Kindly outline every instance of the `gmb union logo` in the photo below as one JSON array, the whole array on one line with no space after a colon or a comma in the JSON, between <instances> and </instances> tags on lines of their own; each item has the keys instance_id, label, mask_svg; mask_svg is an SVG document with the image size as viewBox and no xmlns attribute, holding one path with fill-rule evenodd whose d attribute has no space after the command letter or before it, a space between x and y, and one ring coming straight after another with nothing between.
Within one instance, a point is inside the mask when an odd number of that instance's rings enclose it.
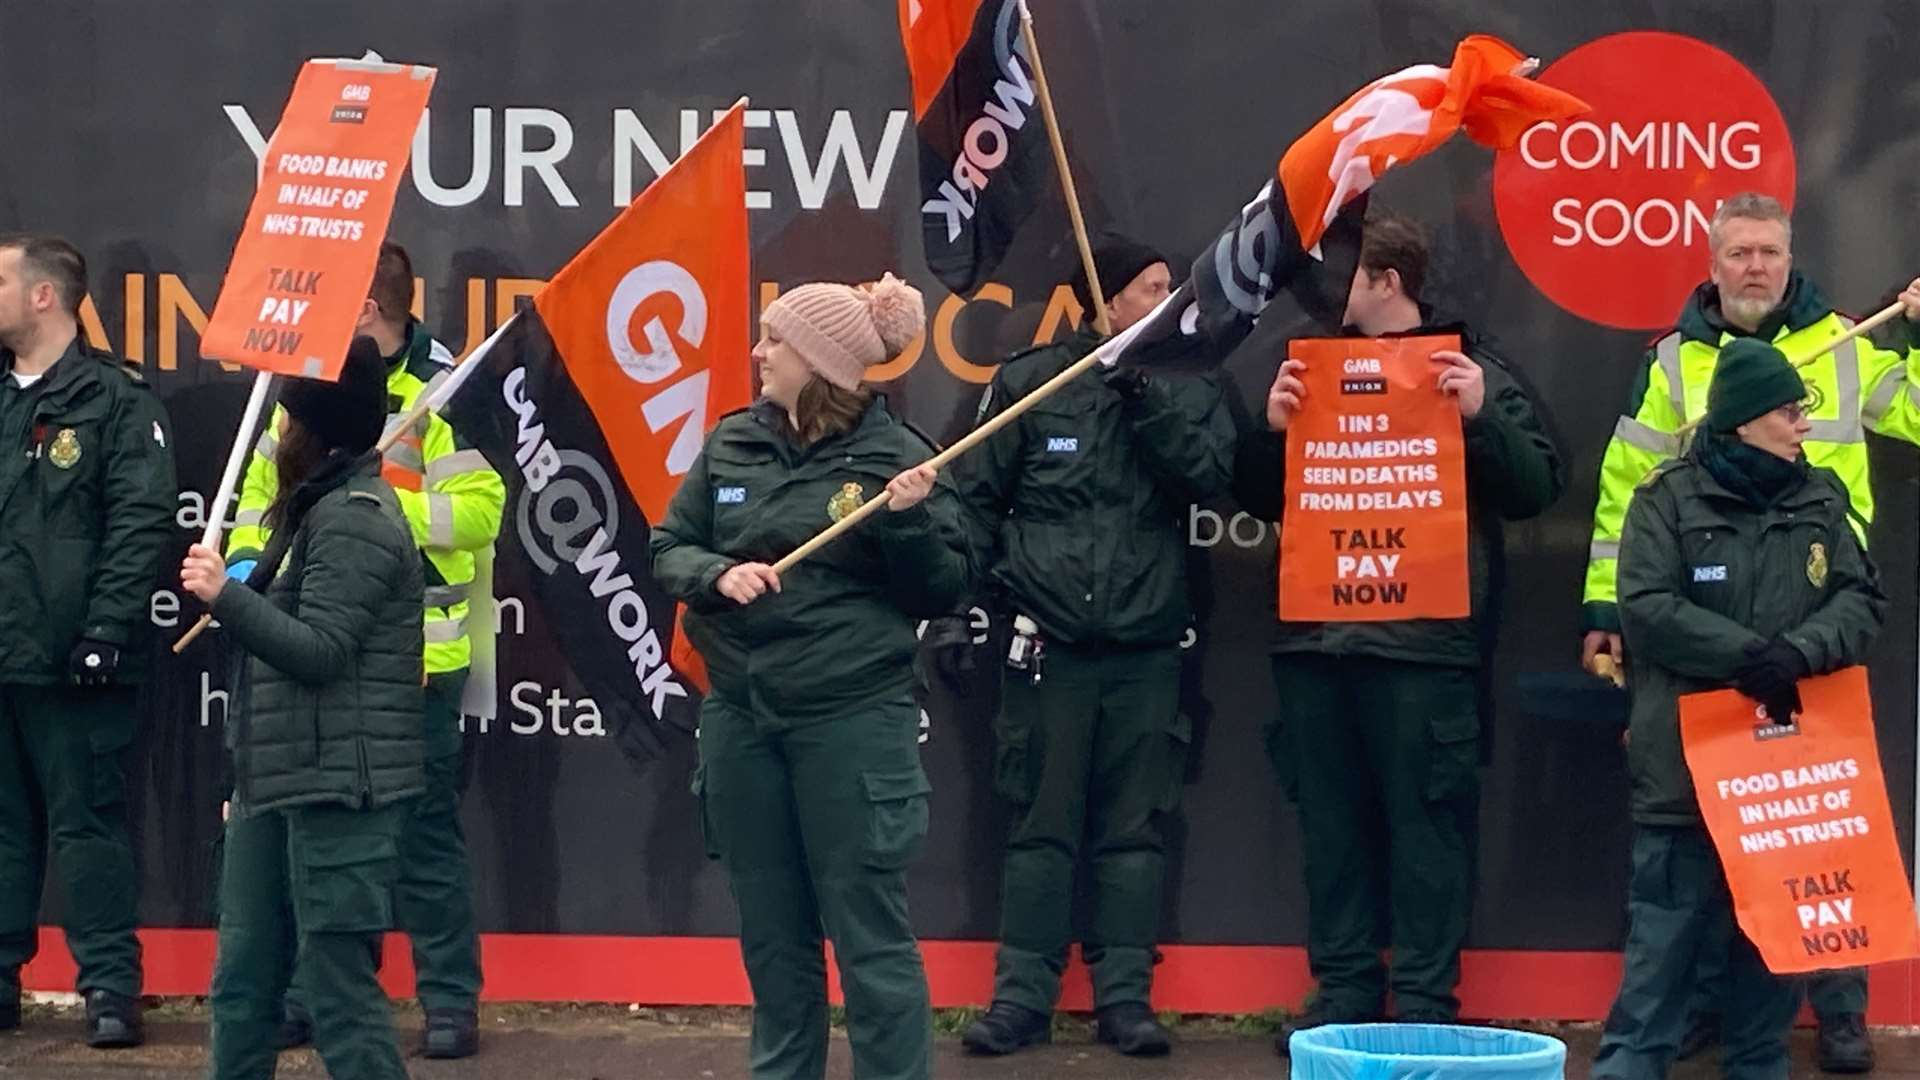
<instances>
[{"instance_id":1,"label":"gmb union logo","mask_svg":"<svg viewBox=\"0 0 1920 1080\"><path fill-rule=\"evenodd\" d=\"M1797 172L1791 134L1773 96L1754 73L1729 54L1698 39L1666 32L1629 32L1600 37L1573 50L1542 71L1538 81L1576 95L1593 107L1585 116L1530 127L1515 148L1499 153L1494 170L1495 205L1501 232L1516 263L1537 288L1561 308L1592 322L1627 330L1669 327L1691 288L1705 277L1709 262L1708 223L1721 202L1740 191L1757 191L1792 206Z\"/></svg>"}]
</instances>

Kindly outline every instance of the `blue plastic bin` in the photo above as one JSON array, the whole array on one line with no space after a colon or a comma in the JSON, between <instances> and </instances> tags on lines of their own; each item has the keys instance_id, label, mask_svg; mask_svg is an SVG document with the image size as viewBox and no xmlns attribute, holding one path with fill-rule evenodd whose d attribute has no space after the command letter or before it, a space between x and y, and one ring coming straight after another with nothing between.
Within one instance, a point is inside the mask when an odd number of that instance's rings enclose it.
<instances>
[{"instance_id":1,"label":"blue plastic bin","mask_svg":"<svg viewBox=\"0 0 1920 1080\"><path fill-rule=\"evenodd\" d=\"M1536 1033L1460 1026L1415 1024L1362 1024L1358 1025L1328 1025L1295 1033L1289 1042L1292 1080L1468 1080L1472 1078L1497 1078L1501 1080L1564 1080L1566 1047L1562 1040Z\"/></svg>"}]
</instances>

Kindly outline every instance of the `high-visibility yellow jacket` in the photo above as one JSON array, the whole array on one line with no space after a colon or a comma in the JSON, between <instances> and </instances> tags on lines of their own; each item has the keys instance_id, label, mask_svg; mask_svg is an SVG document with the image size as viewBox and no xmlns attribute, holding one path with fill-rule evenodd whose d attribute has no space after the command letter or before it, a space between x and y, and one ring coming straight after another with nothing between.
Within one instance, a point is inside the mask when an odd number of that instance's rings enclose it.
<instances>
[{"instance_id":1,"label":"high-visibility yellow jacket","mask_svg":"<svg viewBox=\"0 0 1920 1080\"><path fill-rule=\"evenodd\" d=\"M1615 579L1622 525L1635 489L1659 463L1680 453L1680 428L1704 415L1709 385L1721 346L1744 332L1729 325L1721 314L1717 289L1709 282L1695 290L1676 326L1649 350L1625 415L1620 416L1602 461L1583 601L1586 629L1619 632ZM1896 319L1887 333L1848 342L1800 369L1812 395L1811 432L1804 448L1810 464L1835 471L1850 493L1854 523L1862 538L1875 510L1864 432L1870 431L1920 444L1920 349L1912 348L1913 327ZM1813 283L1794 273L1781 306L1753 335L1772 342L1792 361L1799 362L1851 328L1853 321L1835 312Z\"/></svg>"},{"instance_id":2,"label":"high-visibility yellow jacket","mask_svg":"<svg viewBox=\"0 0 1920 1080\"><path fill-rule=\"evenodd\" d=\"M469 596L475 577L477 553L490 547L500 529L506 487L481 454L458 437L448 422L430 413L411 427L385 454L381 476L393 487L425 560L425 669L430 675L465 670L471 665L470 615L472 602L491 603L491 598ZM226 540L228 563L258 556L269 538L262 518L279 489L274 456L281 411L277 411L255 447L236 509L236 525ZM422 393L452 370L453 355L416 321L409 325L408 346L390 361L388 410L390 426L413 408Z\"/></svg>"}]
</instances>

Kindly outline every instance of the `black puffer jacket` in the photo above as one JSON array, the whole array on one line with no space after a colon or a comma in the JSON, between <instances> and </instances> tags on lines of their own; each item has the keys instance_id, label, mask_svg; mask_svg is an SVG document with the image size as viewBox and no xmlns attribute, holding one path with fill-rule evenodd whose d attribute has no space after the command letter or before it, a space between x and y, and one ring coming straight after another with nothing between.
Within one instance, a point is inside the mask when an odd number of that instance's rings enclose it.
<instances>
[{"instance_id":1,"label":"black puffer jacket","mask_svg":"<svg viewBox=\"0 0 1920 1080\"><path fill-rule=\"evenodd\" d=\"M256 811L316 802L373 808L418 794L424 789L422 716L423 698L423 573L420 555L390 487L376 475L379 463L370 461L337 478L299 522L283 564L263 593L230 581L216 599L213 612L248 655L229 733L238 801Z\"/></svg>"}]
</instances>

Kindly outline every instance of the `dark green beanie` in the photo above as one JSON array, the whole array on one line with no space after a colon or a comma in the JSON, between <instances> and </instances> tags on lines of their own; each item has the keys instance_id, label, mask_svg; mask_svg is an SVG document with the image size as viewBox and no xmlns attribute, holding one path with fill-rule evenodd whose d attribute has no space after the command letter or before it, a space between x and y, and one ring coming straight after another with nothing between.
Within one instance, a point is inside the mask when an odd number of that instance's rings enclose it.
<instances>
[{"instance_id":1,"label":"dark green beanie","mask_svg":"<svg viewBox=\"0 0 1920 1080\"><path fill-rule=\"evenodd\" d=\"M1798 372L1778 349L1755 338L1741 337L1726 345L1719 353L1708 394L1707 421L1712 430L1727 433L1781 406L1803 400L1807 394L1806 386Z\"/></svg>"}]
</instances>

